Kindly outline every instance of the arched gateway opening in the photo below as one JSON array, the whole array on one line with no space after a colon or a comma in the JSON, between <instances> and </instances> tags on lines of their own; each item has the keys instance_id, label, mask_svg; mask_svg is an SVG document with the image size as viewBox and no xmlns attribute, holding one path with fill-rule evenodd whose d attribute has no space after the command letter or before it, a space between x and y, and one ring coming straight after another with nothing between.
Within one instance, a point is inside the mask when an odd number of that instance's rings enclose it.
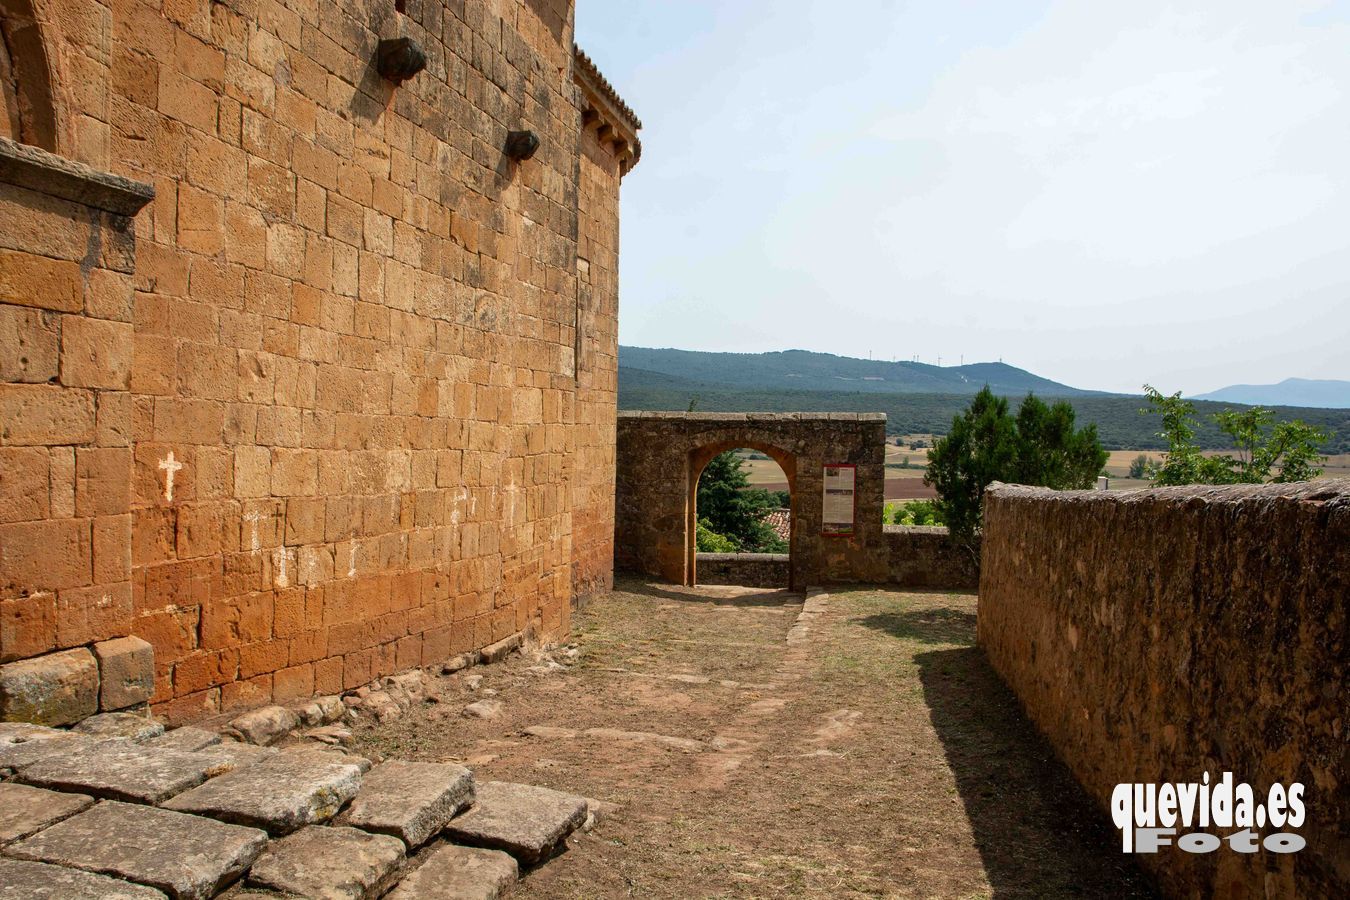
<instances>
[{"instance_id":1,"label":"arched gateway opening","mask_svg":"<svg viewBox=\"0 0 1350 900\"><path fill-rule=\"evenodd\" d=\"M760 441L728 447L724 441L698 448L690 453L688 515L685 529L688 583L720 583L755 587L792 588L791 563L794 488L797 462L794 453ZM700 575L700 558L707 576Z\"/></svg>"},{"instance_id":2,"label":"arched gateway opening","mask_svg":"<svg viewBox=\"0 0 1350 900\"><path fill-rule=\"evenodd\" d=\"M617 423L615 569L688 586L697 580L698 484L708 464L724 450L747 449L766 455L782 469L790 496L789 585L794 591L834 582L884 580L888 562L881 518L884 486L885 416L876 414L804 413L701 413L619 412Z\"/></svg>"}]
</instances>

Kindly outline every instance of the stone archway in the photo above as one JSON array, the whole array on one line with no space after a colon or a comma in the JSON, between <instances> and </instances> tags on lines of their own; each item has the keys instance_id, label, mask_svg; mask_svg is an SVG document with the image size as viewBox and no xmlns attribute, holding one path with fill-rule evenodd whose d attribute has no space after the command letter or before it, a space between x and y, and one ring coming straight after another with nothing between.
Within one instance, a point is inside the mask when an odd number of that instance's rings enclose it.
<instances>
[{"instance_id":1,"label":"stone archway","mask_svg":"<svg viewBox=\"0 0 1350 900\"><path fill-rule=\"evenodd\" d=\"M757 449L773 457L788 477L792 501L790 584L795 590L829 582L884 580L888 565L883 529L885 416L880 414L732 413L715 414L620 412L617 430L615 568L681 584L692 584L696 577L693 547L698 476L717 452L743 447ZM824 467L842 463L856 467L855 522L853 532L841 536L824 533Z\"/></svg>"},{"instance_id":2,"label":"stone archway","mask_svg":"<svg viewBox=\"0 0 1350 900\"><path fill-rule=\"evenodd\" d=\"M725 451L743 448L753 449L764 453L776 462L787 479L791 510L790 521L789 556L791 556L793 541L797 536L796 493L797 458L792 451L761 441L737 442L733 440L723 440L690 450L688 462L688 491L685 530L687 585L697 584L697 561L696 540L698 487L704 470L714 458ZM788 589L801 589L792 583L790 574Z\"/></svg>"},{"instance_id":3,"label":"stone archway","mask_svg":"<svg viewBox=\"0 0 1350 900\"><path fill-rule=\"evenodd\" d=\"M54 152L58 151L58 131L56 107L52 86L52 69L40 23L31 0L0 0L0 136Z\"/></svg>"}]
</instances>

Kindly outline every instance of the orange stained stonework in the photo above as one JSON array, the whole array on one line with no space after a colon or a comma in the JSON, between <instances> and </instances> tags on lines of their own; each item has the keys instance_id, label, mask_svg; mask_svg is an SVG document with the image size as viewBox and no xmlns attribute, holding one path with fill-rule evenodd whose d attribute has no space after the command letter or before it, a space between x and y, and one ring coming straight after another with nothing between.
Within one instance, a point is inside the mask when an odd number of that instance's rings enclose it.
<instances>
[{"instance_id":1,"label":"orange stained stonework","mask_svg":"<svg viewBox=\"0 0 1350 900\"><path fill-rule=\"evenodd\" d=\"M528 630L546 640L566 635L573 597L610 585L613 559L619 182L639 158L638 119L574 45L572 0L408 0L400 14L392 0L0 0L0 463L0 664L133 634L154 645L154 710L171 721L343 690ZM380 77L374 62L380 39L410 36L426 54L427 68L398 86ZM502 153L508 131L535 131L539 151L520 163Z\"/></svg>"}]
</instances>

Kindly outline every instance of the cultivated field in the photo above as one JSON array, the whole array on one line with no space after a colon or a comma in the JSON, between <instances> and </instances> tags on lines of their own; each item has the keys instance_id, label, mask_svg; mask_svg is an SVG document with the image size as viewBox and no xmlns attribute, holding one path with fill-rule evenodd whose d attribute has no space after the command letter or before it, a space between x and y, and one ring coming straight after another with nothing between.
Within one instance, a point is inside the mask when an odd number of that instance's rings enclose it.
<instances>
[{"instance_id":1,"label":"cultivated field","mask_svg":"<svg viewBox=\"0 0 1350 900\"><path fill-rule=\"evenodd\" d=\"M935 490L923 484L927 455L927 449L911 450L908 444L915 439L927 440L931 446L932 436L906 436L906 447L895 446L893 438L888 439L886 450L886 500L924 499L936 496ZM1165 457L1161 451L1111 450L1105 467L1109 477L1111 490L1127 490L1149 487L1148 480L1128 478L1130 463L1141 453L1158 463ZM741 451L742 459L752 486L768 490L787 490L787 483L780 467L769 458L750 458L750 451ZM1329 456L1324 466L1323 478L1350 478L1350 453ZM1207 455L1214 455L1222 451L1207 451ZM903 467L907 462L912 468Z\"/></svg>"}]
</instances>

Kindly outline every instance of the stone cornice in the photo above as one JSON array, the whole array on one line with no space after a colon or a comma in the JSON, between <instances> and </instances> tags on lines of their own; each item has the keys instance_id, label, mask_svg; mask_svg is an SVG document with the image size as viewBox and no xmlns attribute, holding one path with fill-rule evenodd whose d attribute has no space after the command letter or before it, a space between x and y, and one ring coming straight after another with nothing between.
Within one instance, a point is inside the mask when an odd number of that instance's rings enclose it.
<instances>
[{"instance_id":1,"label":"stone cornice","mask_svg":"<svg viewBox=\"0 0 1350 900\"><path fill-rule=\"evenodd\" d=\"M642 146L636 132L642 128L640 120L600 71L593 61L578 47L574 45L573 78L580 89L584 127L593 132L600 143L610 148L619 161L621 175L627 174L640 160Z\"/></svg>"},{"instance_id":2,"label":"stone cornice","mask_svg":"<svg viewBox=\"0 0 1350 900\"><path fill-rule=\"evenodd\" d=\"M41 149L0 137L0 181L123 216L133 216L155 196L153 186L101 171Z\"/></svg>"}]
</instances>

